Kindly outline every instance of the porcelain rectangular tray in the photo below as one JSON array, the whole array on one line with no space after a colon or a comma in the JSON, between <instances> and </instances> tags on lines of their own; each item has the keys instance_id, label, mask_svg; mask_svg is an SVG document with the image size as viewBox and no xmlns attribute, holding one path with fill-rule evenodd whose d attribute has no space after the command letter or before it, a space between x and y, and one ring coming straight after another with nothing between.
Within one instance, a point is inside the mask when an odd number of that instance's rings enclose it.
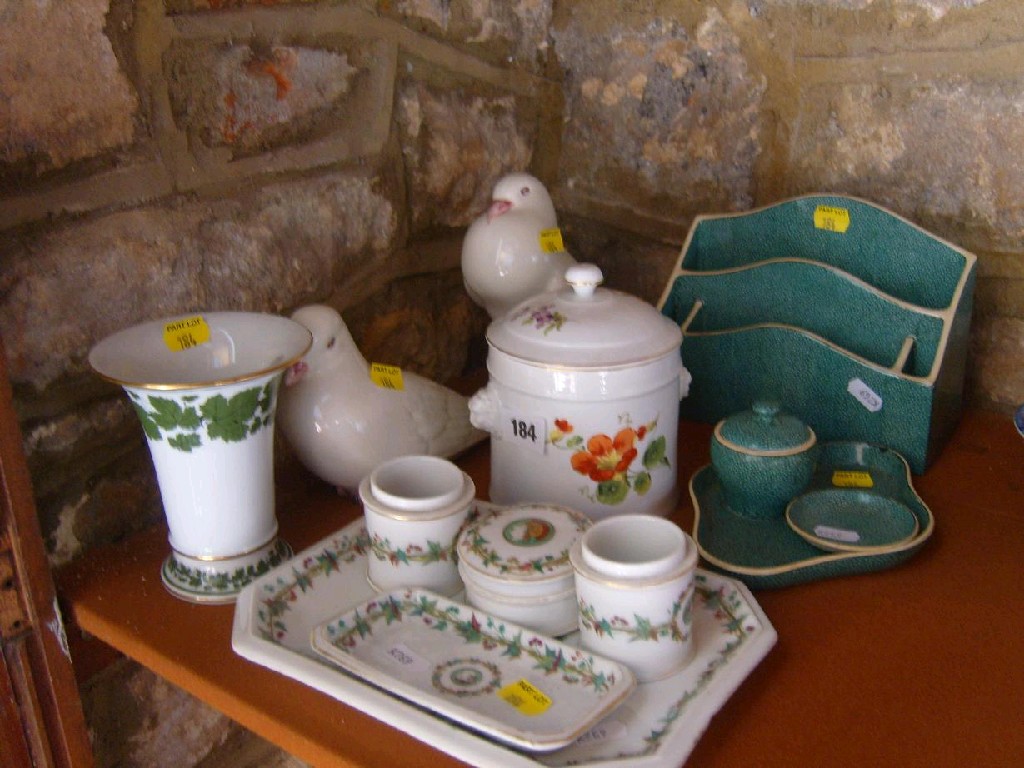
<instances>
[{"instance_id":1,"label":"porcelain rectangular tray","mask_svg":"<svg viewBox=\"0 0 1024 768\"><path fill-rule=\"evenodd\" d=\"M501 765L505 768L573 765L612 768L677 768L688 756L710 720L774 645L777 633L746 587L731 578L698 570L694 623L696 646L694 660L678 674L657 682L638 685L625 702L571 745L545 754L526 754L456 724L347 673L317 654L309 641L314 627L375 596L366 579L368 540L361 518L317 543L246 587L237 600L231 646L239 655L319 690L467 763L480 766ZM575 633L562 639L569 644L577 642Z\"/></svg>"},{"instance_id":2,"label":"porcelain rectangular tray","mask_svg":"<svg viewBox=\"0 0 1024 768\"><path fill-rule=\"evenodd\" d=\"M314 650L342 668L401 697L499 741L527 751L548 751L569 745L623 701L637 685L629 668L425 590L398 589L376 597L316 627L311 638Z\"/></svg>"}]
</instances>

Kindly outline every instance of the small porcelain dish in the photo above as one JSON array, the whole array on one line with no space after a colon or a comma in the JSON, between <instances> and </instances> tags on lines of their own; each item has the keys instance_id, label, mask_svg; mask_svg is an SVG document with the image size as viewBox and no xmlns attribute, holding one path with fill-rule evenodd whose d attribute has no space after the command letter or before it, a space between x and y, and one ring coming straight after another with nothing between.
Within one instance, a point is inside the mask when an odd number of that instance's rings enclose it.
<instances>
[{"instance_id":1,"label":"small porcelain dish","mask_svg":"<svg viewBox=\"0 0 1024 768\"><path fill-rule=\"evenodd\" d=\"M715 428L711 443L711 462L722 483L727 503L740 515L761 519L782 517L787 504L808 485L815 468L818 443L814 431L794 416L783 411L777 402L764 400L754 403L751 410L738 413L720 421Z\"/></svg>"},{"instance_id":2,"label":"small porcelain dish","mask_svg":"<svg viewBox=\"0 0 1024 768\"><path fill-rule=\"evenodd\" d=\"M423 590L397 590L378 596L315 628L310 636L313 650L351 673L387 691L500 742L529 752L549 752L571 743L627 699L637 682L626 666L526 628Z\"/></svg>"},{"instance_id":3,"label":"small porcelain dish","mask_svg":"<svg viewBox=\"0 0 1024 768\"><path fill-rule=\"evenodd\" d=\"M791 502L786 511L787 524L799 535L818 548L832 552L867 552L884 549L907 542L919 533L919 522L910 508L895 499L858 489L848 488L817 489L799 496Z\"/></svg>"},{"instance_id":4,"label":"small porcelain dish","mask_svg":"<svg viewBox=\"0 0 1024 768\"><path fill-rule=\"evenodd\" d=\"M469 604L495 615L553 636L558 636L577 630L577 606L572 565L569 558L569 550L591 523L589 518L577 511L562 507L536 504L492 509L466 525L457 541L458 568Z\"/></svg>"}]
</instances>

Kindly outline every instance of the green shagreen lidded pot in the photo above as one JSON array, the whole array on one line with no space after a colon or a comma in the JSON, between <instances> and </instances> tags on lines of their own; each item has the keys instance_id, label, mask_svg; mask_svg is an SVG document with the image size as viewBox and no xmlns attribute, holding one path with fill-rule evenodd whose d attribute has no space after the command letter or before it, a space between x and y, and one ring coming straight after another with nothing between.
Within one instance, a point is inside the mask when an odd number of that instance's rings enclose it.
<instances>
[{"instance_id":1,"label":"green shagreen lidded pot","mask_svg":"<svg viewBox=\"0 0 1024 768\"><path fill-rule=\"evenodd\" d=\"M817 439L813 430L793 415L786 413L774 401L757 401L751 410L729 416L716 425L711 443L711 462L723 486L726 503L736 513L748 517L768 519L782 516L788 503L807 486L815 469L817 450Z\"/></svg>"}]
</instances>

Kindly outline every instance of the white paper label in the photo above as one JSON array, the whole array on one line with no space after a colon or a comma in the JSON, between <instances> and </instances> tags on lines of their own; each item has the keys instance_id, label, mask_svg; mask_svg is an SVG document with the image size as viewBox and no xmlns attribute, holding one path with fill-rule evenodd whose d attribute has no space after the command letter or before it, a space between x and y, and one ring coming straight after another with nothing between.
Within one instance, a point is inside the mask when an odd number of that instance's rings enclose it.
<instances>
[{"instance_id":1,"label":"white paper label","mask_svg":"<svg viewBox=\"0 0 1024 768\"><path fill-rule=\"evenodd\" d=\"M397 642L382 651L388 661L396 665L405 669L414 670L418 672L429 672L432 666L421 656L408 647L405 643Z\"/></svg>"},{"instance_id":2,"label":"white paper label","mask_svg":"<svg viewBox=\"0 0 1024 768\"><path fill-rule=\"evenodd\" d=\"M847 388L848 392L852 395L869 411L873 413L881 410L883 406L883 402L880 396L859 378L854 378L849 381Z\"/></svg>"},{"instance_id":3,"label":"white paper label","mask_svg":"<svg viewBox=\"0 0 1024 768\"><path fill-rule=\"evenodd\" d=\"M627 728L623 723L617 720L609 720L600 723L589 730L579 737L576 744L583 745L594 744L617 740L623 737L627 734Z\"/></svg>"},{"instance_id":4,"label":"white paper label","mask_svg":"<svg viewBox=\"0 0 1024 768\"><path fill-rule=\"evenodd\" d=\"M839 529L834 527L823 525L816 525L813 530L816 536L820 538L839 542L850 543L857 543L860 539L859 532L845 529Z\"/></svg>"},{"instance_id":5,"label":"white paper label","mask_svg":"<svg viewBox=\"0 0 1024 768\"><path fill-rule=\"evenodd\" d=\"M511 441L527 449L541 454L545 454L547 432L545 419L527 417L513 412L503 411L500 433L502 439Z\"/></svg>"}]
</instances>

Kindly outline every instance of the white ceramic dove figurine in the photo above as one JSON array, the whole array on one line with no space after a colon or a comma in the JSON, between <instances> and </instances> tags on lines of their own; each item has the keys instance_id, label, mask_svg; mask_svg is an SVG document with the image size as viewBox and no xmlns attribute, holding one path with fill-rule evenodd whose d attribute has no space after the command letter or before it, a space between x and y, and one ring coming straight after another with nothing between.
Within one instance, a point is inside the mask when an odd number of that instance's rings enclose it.
<instances>
[{"instance_id":1,"label":"white ceramic dove figurine","mask_svg":"<svg viewBox=\"0 0 1024 768\"><path fill-rule=\"evenodd\" d=\"M409 454L427 454L449 458L487 436L470 425L467 398L429 379L410 372L402 372L402 390L380 388L370 378L369 365L356 346L339 313L329 306L311 305L298 309L291 317L311 331L314 340L308 354L287 373L279 398L277 424L303 464L313 473L343 490L353 494L362 478L384 460Z\"/></svg>"},{"instance_id":2,"label":"white ceramic dove figurine","mask_svg":"<svg viewBox=\"0 0 1024 768\"><path fill-rule=\"evenodd\" d=\"M466 288L471 298L486 309L492 318L500 317L513 307L532 296L563 287L565 270L576 262L566 251L548 252L541 246L541 232L557 228L556 214L550 196L542 183L532 175L517 173L502 177L493 189L491 206L469 226L462 244L461 265Z\"/></svg>"}]
</instances>

